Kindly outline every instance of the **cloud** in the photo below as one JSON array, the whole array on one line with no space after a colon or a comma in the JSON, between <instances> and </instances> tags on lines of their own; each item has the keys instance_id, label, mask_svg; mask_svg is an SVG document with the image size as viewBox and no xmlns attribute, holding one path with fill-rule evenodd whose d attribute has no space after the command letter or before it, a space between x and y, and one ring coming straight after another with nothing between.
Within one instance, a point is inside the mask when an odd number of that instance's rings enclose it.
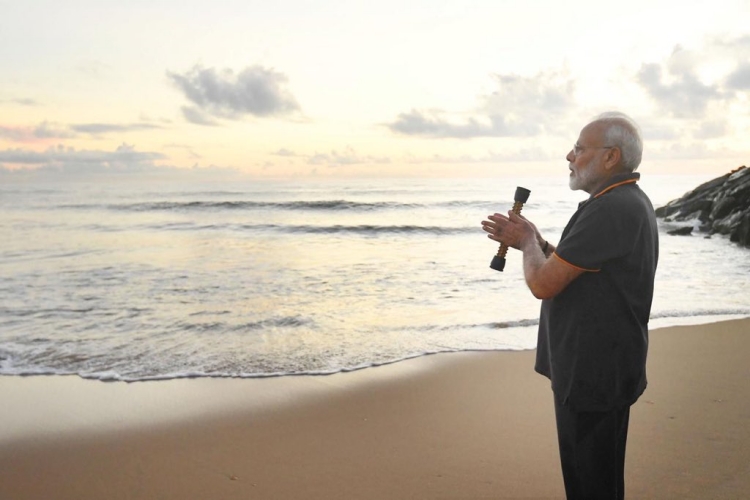
<instances>
[{"instance_id":1,"label":"cloud","mask_svg":"<svg viewBox=\"0 0 750 500\"><path fill-rule=\"evenodd\" d=\"M496 90L479 98L480 104L471 117L460 120L453 120L443 111L422 111L413 109L409 112L399 114L394 122L387 124L390 130L400 134L439 138L512 137L532 137L557 128L556 123L575 107L574 95L575 83L562 72L543 72L531 77L526 77L512 74L502 75L494 75Z\"/></svg>"},{"instance_id":2,"label":"cloud","mask_svg":"<svg viewBox=\"0 0 750 500\"><path fill-rule=\"evenodd\" d=\"M40 104L39 102L33 99L29 98L16 98L12 99L9 99L5 101L0 101L1 102L8 102L16 104L23 106L27 106L31 107L35 106L39 106Z\"/></svg>"},{"instance_id":3,"label":"cloud","mask_svg":"<svg viewBox=\"0 0 750 500\"><path fill-rule=\"evenodd\" d=\"M156 161L165 160L166 156L157 152L139 151L132 145L123 143L113 151L89 150L78 150L60 145L51 147L44 151L35 151L24 149L7 149L0 152L0 177L5 181L18 181L41 180L52 181L101 179L116 175L118 179L182 181L212 181L220 178L236 180L242 178L243 173L236 168L213 165L199 166L197 163L190 168L178 168L173 166L157 164ZM183 145L171 145L176 148Z\"/></svg>"},{"instance_id":4,"label":"cloud","mask_svg":"<svg viewBox=\"0 0 750 500\"><path fill-rule=\"evenodd\" d=\"M97 60L88 60L82 62L75 67L76 71L84 74L90 77L98 78L112 71L112 67L108 64Z\"/></svg>"},{"instance_id":5,"label":"cloud","mask_svg":"<svg viewBox=\"0 0 750 500\"><path fill-rule=\"evenodd\" d=\"M72 138L76 136L76 134L64 126L60 126L57 124L45 121L34 128L33 133L36 138L47 139L51 139Z\"/></svg>"},{"instance_id":6,"label":"cloud","mask_svg":"<svg viewBox=\"0 0 750 500\"><path fill-rule=\"evenodd\" d=\"M729 106L740 98L740 94L750 90L750 35L736 38L709 38L701 47L688 49L678 45L666 59L658 63L643 63L636 75L636 80L657 106L659 112L678 119L703 119L710 113L721 112L725 114L729 113Z\"/></svg>"},{"instance_id":7,"label":"cloud","mask_svg":"<svg viewBox=\"0 0 750 500\"><path fill-rule=\"evenodd\" d=\"M747 104L750 97L750 35L740 37L718 36L705 38L699 45L688 47L677 45L662 60L644 62L637 70L629 72L634 82L653 103L652 114L642 121L644 141L656 143L647 145L645 155L652 159L682 159L718 157L742 154L732 149L732 144L743 144L742 131L745 127ZM720 142L715 139L726 139Z\"/></svg>"},{"instance_id":8,"label":"cloud","mask_svg":"<svg viewBox=\"0 0 750 500\"><path fill-rule=\"evenodd\" d=\"M18 149L7 149L4 151L0 151L0 162L4 163L28 165L41 164L48 162L50 158L49 149L47 154L33 151Z\"/></svg>"},{"instance_id":9,"label":"cloud","mask_svg":"<svg viewBox=\"0 0 750 500\"><path fill-rule=\"evenodd\" d=\"M271 154L278 156L287 157L292 157L299 156L292 151L288 149L284 148L282 148Z\"/></svg>"},{"instance_id":10,"label":"cloud","mask_svg":"<svg viewBox=\"0 0 750 500\"><path fill-rule=\"evenodd\" d=\"M554 128L557 121L575 108L575 81L563 72L542 72L533 77L524 77L516 75L494 75L499 88L484 98L484 108L493 121L502 121L513 134L526 136L534 135L547 129Z\"/></svg>"},{"instance_id":11,"label":"cloud","mask_svg":"<svg viewBox=\"0 0 750 500\"><path fill-rule=\"evenodd\" d=\"M298 158L302 161L310 165L319 165L332 167L336 167L350 165L373 164L386 164L391 163L391 159L387 157L370 155L362 155L356 152L351 146L347 146L343 151L333 150L329 152L316 152L313 154L297 153L287 148L281 148L269 154L285 158ZM263 167L273 166L273 164L266 163ZM292 162L295 160L286 160L286 162Z\"/></svg>"},{"instance_id":12,"label":"cloud","mask_svg":"<svg viewBox=\"0 0 750 500\"><path fill-rule=\"evenodd\" d=\"M657 118L653 118L638 124L641 126L642 137L646 141L652 141L657 140L661 141L666 140L676 140L681 136L680 131L671 123L665 123Z\"/></svg>"},{"instance_id":13,"label":"cloud","mask_svg":"<svg viewBox=\"0 0 750 500\"><path fill-rule=\"evenodd\" d=\"M85 133L93 135L115 132L125 132L145 130L158 129L163 128L157 125L146 123L115 124L105 123L89 123L87 124L78 124L70 125L70 129L76 132Z\"/></svg>"},{"instance_id":14,"label":"cloud","mask_svg":"<svg viewBox=\"0 0 750 500\"><path fill-rule=\"evenodd\" d=\"M0 126L0 138L4 138L12 141L19 142L31 140L33 136L28 129L24 129L15 127L8 127Z\"/></svg>"},{"instance_id":15,"label":"cloud","mask_svg":"<svg viewBox=\"0 0 750 500\"><path fill-rule=\"evenodd\" d=\"M307 163L313 165L342 166L360 164L386 164L392 161L386 157L378 157L369 155L365 156L361 156L355 152L354 148L348 147L341 153L333 149L330 153L317 153L307 156Z\"/></svg>"},{"instance_id":16,"label":"cloud","mask_svg":"<svg viewBox=\"0 0 750 500\"><path fill-rule=\"evenodd\" d=\"M147 123L114 124L108 123L88 123L67 125L45 121L33 127L6 127L0 126L0 137L15 142L36 142L40 139L67 139L79 137L80 134L97 135L112 133L123 133L144 130L161 129L161 126Z\"/></svg>"},{"instance_id":17,"label":"cloud","mask_svg":"<svg viewBox=\"0 0 750 500\"><path fill-rule=\"evenodd\" d=\"M694 137L698 139L710 139L724 136L728 133L729 129L727 121L724 119L702 122L694 134Z\"/></svg>"},{"instance_id":18,"label":"cloud","mask_svg":"<svg viewBox=\"0 0 750 500\"><path fill-rule=\"evenodd\" d=\"M561 152L553 154L539 147L530 147L528 148L522 148L512 151L504 151L500 153L489 151L483 155L470 155L448 156L437 154L427 157L417 157L410 155L405 158L405 163L416 164L481 164L488 163L492 164L506 162L544 161L556 158L563 158L566 152Z\"/></svg>"},{"instance_id":19,"label":"cloud","mask_svg":"<svg viewBox=\"0 0 750 500\"><path fill-rule=\"evenodd\" d=\"M282 73L257 65L245 68L236 75L230 68L219 72L212 68L205 68L197 65L183 74L167 72L167 76L174 85L181 90L187 99L193 103L195 107L183 107L182 111L187 120L199 124L212 124L207 116L226 119L238 119L244 116L266 117L290 115L300 109L295 97L286 88L288 78Z\"/></svg>"},{"instance_id":20,"label":"cloud","mask_svg":"<svg viewBox=\"0 0 750 500\"><path fill-rule=\"evenodd\" d=\"M488 151L484 154L449 156L438 154L427 156L417 156L409 153L396 160L396 164L491 164L511 161L515 162L542 161L558 158L563 158L567 151L561 152L557 151L552 153L538 146L519 148L500 152ZM359 154L352 146L348 146L342 150L332 150L328 152L317 152L310 154L296 153L282 147L271 155L292 158L301 158L307 165L337 167L355 165L375 165L392 164L395 160L389 157ZM268 163L264 166L273 166Z\"/></svg>"},{"instance_id":21,"label":"cloud","mask_svg":"<svg viewBox=\"0 0 750 500\"><path fill-rule=\"evenodd\" d=\"M166 158L163 154L155 152L137 152L134 146L123 143L113 151L87 150L77 150L59 145L40 152L22 149L7 149L0 152L0 165L14 165L25 170L32 169L36 173L47 174L51 173L72 175L153 171L158 168L154 162ZM7 167L0 167L5 173L18 171Z\"/></svg>"},{"instance_id":22,"label":"cloud","mask_svg":"<svg viewBox=\"0 0 750 500\"><path fill-rule=\"evenodd\" d=\"M465 123L452 123L439 111L433 111L428 114L414 109L409 112L399 114L394 122L388 125L392 131L406 135L417 135L436 138L466 138L507 135L486 117L478 118L469 118Z\"/></svg>"},{"instance_id":23,"label":"cloud","mask_svg":"<svg viewBox=\"0 0 750 500\"><path fill-rule=\"evenodd\" d=\"M665 147L649 149L646 153L649 159L684 160L692 160L699 159L716 158L720 156L718 152L710 149L703 140L698 142L674 143Z\"/></svg>"},{"instance_id":24,"label":"cloud","mask_svg":"<svg viewBox=\"0 0 750 500\"><path fill-rule=\"evenodd\" d=\"M76 134L67 127L45 121L34 127L8 127L0 126L0 137L15 142L35 142L41 139L63 139L75 137Z\"/></svg>"},{"instance_id":25,"label":"cloud","mask_svg":"<svg viewBox=\"0 0 750 500\"><path fill-rule=\"evenodd\" d=\"M750 90L750 61L744 61L736 68L734 72L729 75L726 80L726 87L733 90Z\"/></svg>"},{"instance_id":26,"label":"cloud","mask_svg":"<svg viewBox=\"0 0 750 500\"><path fill-rule=\"evenodd\" d=\"M725 95L718 85L709 85L702 83L696 74L688 69L672 71L665 75L662 66L655 64L643 64L637 75L637 81L657 103L661 110L677 118L696 118L704 115L710 101L723 99Z\"/></svg>"},{"instance_id":27,"label":"cloud","mask_svg":"<svg viewBox=\"0 0 750 500\"><path fill-rule=\"evenodd\" d=\"M219 126L219 123L211 118L205 114L199 109L195 107L184 106L180 108L184 117L188 122L200 125L207 126Z\"/></svg>"},{"instance_id":28,"label":"cloud","mask_svg":"<svg viewBox=\"0 0 750 500\"><path fill-rule=\"evenodd\" d=\"M186 144L169 143L164 145L165 148L181 149L187 152L188 156L193 159L202 159L203 157L192 149L192 147Z\"/></svg>"},{"instance_id":29,"label":"cloud","mask_svg":"<svg viewBox=\"0 0 750 500\"><path fill-rule=\"evenodd\" d=\"M709 39L707 45L711 47L715 47L720 50L724 51L733 57L738 58L745 58L750 57L750 35L745 35L736 37L720 36Z\"/></svg>"}]
</instances>

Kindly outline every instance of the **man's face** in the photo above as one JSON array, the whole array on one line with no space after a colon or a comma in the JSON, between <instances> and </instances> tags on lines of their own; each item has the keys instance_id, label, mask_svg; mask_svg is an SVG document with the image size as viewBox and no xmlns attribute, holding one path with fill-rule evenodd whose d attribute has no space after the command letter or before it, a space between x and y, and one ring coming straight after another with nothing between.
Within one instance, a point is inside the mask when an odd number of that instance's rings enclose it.
<instances>
[{"instance_id":1,"label":"man's face","mask_svg":"<svg viewBox=\"0 0 750 500\"><path fill-rule=\"evenodd\" d=\"M603 142L603 130L600 124L593 123L588 125L582 130L574 147L565 158L569 161L570 176L569 181L570 190L582 190L590 194L598 187L603 178L604 171L603 167L604 159L608 149Z\"/></svg>"}]
</instances>

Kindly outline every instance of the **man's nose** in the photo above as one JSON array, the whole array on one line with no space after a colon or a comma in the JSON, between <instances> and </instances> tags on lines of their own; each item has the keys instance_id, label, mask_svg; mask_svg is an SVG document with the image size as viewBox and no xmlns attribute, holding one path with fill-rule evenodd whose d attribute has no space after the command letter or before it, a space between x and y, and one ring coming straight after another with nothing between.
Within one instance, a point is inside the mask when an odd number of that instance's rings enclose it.
<instances>
[{"instance_id":1,"label":"man's nose","mask_svg":"<svg viewBox=\"0 0 750 500\"><path fill-rule=\"evenodd\" d=\"M566 159L567 161L572 163L575 159L575 157L572 148L566 156Z\"/></svg>"}]
</instances>

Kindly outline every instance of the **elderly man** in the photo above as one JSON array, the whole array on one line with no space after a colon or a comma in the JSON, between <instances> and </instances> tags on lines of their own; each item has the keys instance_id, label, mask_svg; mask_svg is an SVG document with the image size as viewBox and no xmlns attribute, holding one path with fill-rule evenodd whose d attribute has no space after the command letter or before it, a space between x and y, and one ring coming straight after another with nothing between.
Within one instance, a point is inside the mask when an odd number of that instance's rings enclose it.
<instances>
[{"instance_id":1,"label":"elderly man","mask_svg":"<svg viewBox=\"0 0 750 500\"><path fill-rule=\"evenodd\" d=\"M624 499L624 461L630 407L647 387L645 369L648 341L648 325L658 256L658 232L652 204L638 186L639 174L634 172L641 162L642 142L637 125L624 114L612 112L600 115L583 128L568 157L571 189L584 191L591 196L581 203L565 228L557 247L545 240L534 225L522 216L494 214L481 223L491 239L521 250L526 283L535 297L542 299L535 370L550 379L553 391L562 471L568 500Z\"/></svg>"}]
</instances>

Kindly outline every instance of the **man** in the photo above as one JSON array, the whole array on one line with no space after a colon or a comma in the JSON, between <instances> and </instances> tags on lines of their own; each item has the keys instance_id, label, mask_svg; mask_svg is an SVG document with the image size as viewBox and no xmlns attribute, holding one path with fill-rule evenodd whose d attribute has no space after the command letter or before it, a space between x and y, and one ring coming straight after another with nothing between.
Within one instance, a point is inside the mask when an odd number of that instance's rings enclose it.
<instances>
[{"instance_id":1,"label":"man","mask_svg":"<svg viewBox=\"0 0 750 500\"><path fill-rule=\"evenodd\" d=\"M559 447L567 500L620 500L624 498L624 460L630 407L646 388L645 366L648 342L648 325L658 254L658 232L652 204L636 183L642 154L642 142L637 125L624 114L611 112L600 115L583 128L568 157L571 189L584 191L591 196L581 204L567 225L557 246L547 242L531 222L510 212L508 217L498 213L481 223L489 238L523 251L523 267L526 283L535 297L542 299L535 370L550 379L554 395Z\"/></svg>"}]
</instances>

